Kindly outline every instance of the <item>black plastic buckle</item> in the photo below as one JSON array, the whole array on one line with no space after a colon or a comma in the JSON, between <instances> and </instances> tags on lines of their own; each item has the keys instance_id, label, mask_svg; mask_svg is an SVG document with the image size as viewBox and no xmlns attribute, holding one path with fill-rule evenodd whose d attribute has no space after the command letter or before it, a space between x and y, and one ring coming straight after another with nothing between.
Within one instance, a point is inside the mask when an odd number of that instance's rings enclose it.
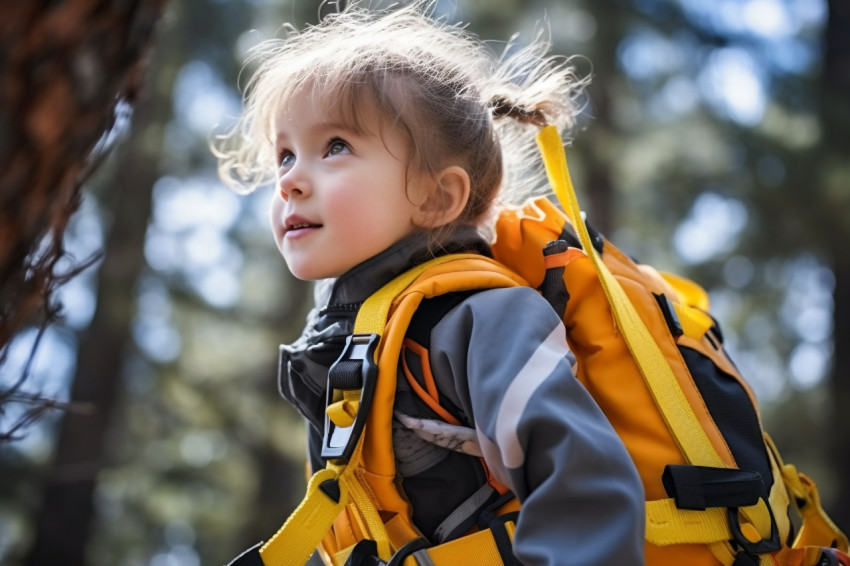
<instances>
[{"instance_id":1,"label":"black plastic buckle","mask_svg":"<svg viewBox=\"0 0 850 566\"><path fill-rule=\"evenodd\" d=\"M351 426L345 427L336 426L325 413L324 429L321 456L325 460L334 459L349 460L359 438L368 415L374 393L378 370L374 356L380 336L375 334L355 334L347 338L342 354L329 369L326 393L326 407L333 403L334 391L340 388L333 378L335 371L345 366L347 374L353 374L354 379L341 388L347 390L360 389L360 395L358 411Z\"/></svg>"},{"instance_id":2,"label":"black plastic buckle","mask_svg":"<svg viewBox=\"0 0 850 566\"><path fill-rule=\"evenodd\" d=\"M377 555L377 545L375 541L368 539L363 539L356 543L343 566L387 566L387 563L379 559Z\"/></svg>"},{"instance_id":3,"label":"black plastic buckle","mask_svg":"<svg viewBox=\"0 0 850 566\"><path fill-rule=\"evenodd\" d=\"M730 529L736 542L747 554L754 555L779 551L782 547L774 514L769 504L764 502L768 510L771 524L771 533L769 539L762 539L756 542L752 542L745 537L741 530L738 507L731 507L727 508L727 515Z\"/></svg>"}]
</instances>

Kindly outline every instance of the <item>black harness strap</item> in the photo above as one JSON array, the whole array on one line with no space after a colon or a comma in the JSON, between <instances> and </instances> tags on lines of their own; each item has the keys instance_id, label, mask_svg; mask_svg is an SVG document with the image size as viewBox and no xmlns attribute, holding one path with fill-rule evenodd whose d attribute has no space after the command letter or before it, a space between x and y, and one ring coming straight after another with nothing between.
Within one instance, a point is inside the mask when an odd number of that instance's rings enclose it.
<instances>
[{"instance_id":1,"label":"black harness strap","mask_svg":"<svg viewBox=\"0 0 850 566\"><path fill-rule=\"evenodd\" d=\"M414 539L403 546L395 553L387 564L387 566L402 566L405 560L408 556L413 555L418 551L428 548L429 542L423 536L418 538Z\"/></svg>"},{"instance_id":2,"label":"black harness strap","mask_svg":"<svg viewBox=\"0 0 850 566\"><path fill-rule=\"evenodd\" d=\"M333 365L329 373L329 385L335 389L346 390L356 389L362 387L362 369L363 363L359 360L342 360Z\"/></svg>"},{"instance_id":3,"label":"black harness strap","mask_svg":"<svg viewBox=\"0 0 850 566\"><path fill-rule=\"evenodd\" d=\"M564 315L570 296L563 279L565 268L564 263L556 266L547 267L539 290L544 298L548 301L560 318ZM546 245L543 250L544 257L552 256L566 252L568 248L567 242L563 240L553 240Z\"/></svg>"},{"instance_id":4,"label":"black harness strap","mask_svg":"<svg viewBox=\"0 0 850 566\"><path fill-rule=\"evenodd\" d=\"M516 522L519 513L510 513L497 517L490 522L489 526L504 566L522 566L513 553L513 544L505 526L506 522Z\"/></svg>"}]
</instances>

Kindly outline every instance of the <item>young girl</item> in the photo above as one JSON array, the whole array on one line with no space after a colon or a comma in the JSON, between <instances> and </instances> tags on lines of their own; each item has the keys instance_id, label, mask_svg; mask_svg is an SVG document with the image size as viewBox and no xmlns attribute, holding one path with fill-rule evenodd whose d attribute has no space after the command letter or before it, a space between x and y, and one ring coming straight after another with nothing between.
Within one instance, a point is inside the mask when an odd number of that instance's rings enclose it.
<instances>
[{"instance_id":1,"label":"young girl","mask_svg":"<svg viewBox=\"0 0 850 566\"><path fill-rule=\"evenodd\" d=\"M274 238L290 270L297 278L326 282L300 339L282 349L280 391L307 418L312 471L326 467L321 455L329 367L338 359L362 302L399 274L435 256L457 252L489 255L489 226L497 201L505 202L521 176L539 186L545 185L526 165L536 162L534 128L550 122L563 129L573 124L580 87L567 61L546 55L548 46L540 41L501 59L470 33L423 16L431 4L420 3L393 11L377 12L353 5L284 40L268 42L256 50L260 65L249 86L244 116L219 155L221 175L231 184L247 190L275 179L270 219ZM399 489L409 501L415 530L432 548L463 536L514 495L522 503L512 544L499 560L531 566L561 564L636 565L643 564L643 489L628 454L599 408L574 377L563 325L546 300L528 286L444 295L423 302L411 322L398 370L392 441ZM360 528L343 531L338 520L333 534L325 537L323 556L330 562L356 564L363 552L350 550ZM416 390L431 387L439 406L424 402ZM464 563L488 564L487 557L468 557Z\"/></svg>"}]
</instances>

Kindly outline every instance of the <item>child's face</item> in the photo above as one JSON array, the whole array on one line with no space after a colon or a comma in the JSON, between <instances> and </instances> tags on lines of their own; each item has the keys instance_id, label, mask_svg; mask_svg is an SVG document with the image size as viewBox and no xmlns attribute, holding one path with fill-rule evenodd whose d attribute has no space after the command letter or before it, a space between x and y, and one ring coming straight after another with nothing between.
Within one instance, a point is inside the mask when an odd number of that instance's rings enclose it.
<instances>
[{"instance_id":1,"label":"child's face","mask_svg":"<svg viewBox=\"0 0 850 566\"><path fill-rule=\"evenodd\" d=\"M380 120L375 110L364 110L363 122L371 125L373 131L357 133L347 125L328 122L327 113L313 101L310 90L294 97L278 113L275 120L279 183L271 205L271 222L275 240L291 272L300 279L313 280L338 276L414 232L417 207L413 204L422 181L418 178L407 179L408 144L400 131L389 126L379 129Z\"/></svg>"}]
</instances>

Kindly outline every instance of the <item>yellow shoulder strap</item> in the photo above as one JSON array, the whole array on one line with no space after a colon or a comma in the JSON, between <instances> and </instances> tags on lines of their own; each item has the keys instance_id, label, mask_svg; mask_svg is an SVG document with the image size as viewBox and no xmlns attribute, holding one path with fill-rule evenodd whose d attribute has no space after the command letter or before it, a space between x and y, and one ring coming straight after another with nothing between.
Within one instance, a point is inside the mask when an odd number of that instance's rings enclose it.
<instances>
[{"instance_id":1,"label":"yellow shoulder strap","mask_svg":"<svg viewBox=\"0 0 850 566\"><path fill-rule=\"evenodd\" d=\"M616 324L622 333L630 350L671 433L689 463L715 467L727 467L717 453L692 410L670 366L622 288L594 248L581 214L574 189L569 176L562 141L556 128L550 125L541 130L537 139L543 158L550 184L578 234L583 247L594 265L613 311Z\"/></svg>"},{"instance_id":2,"label":"yellow shoulder strap","mask_svg":"<svg viewBox=\"0 0 850 566\"><path fill-rule=\"evenodd\" d=\"M582 219L576 195L569 175L562 141L554 126L548 126L539 133L537 138L551 186L573 225L596 270L612 309L615 320L673 437L689 463L703 466L727 467L714 449L690 407L669 365L621 287L592 245L587 229ZM827 516L821 507L814 482L790 465L783 464L770 438L765 435L767 445L779 465L774 468L774 485L769 498L771 507L782 510L787 499L785 488L793 495L804 523L793 546L799 548L810 544L832 546L846 552L850 545L847 538ZM678 517L686 512L671 508L668 500L648 502L648 539L652 538L650 530L658 530L657 538L675 542L707 542L716 556L723 564L731 564L735 556L728 544L716 541L728 538L728 527L725 515L700 513L700 517ZM707 310L708 300L704 291L694 284L680 278L675 281L678 292L685 292L688 304ZM765 511L749 510L746 514L755 522L762 522ZM771 564L767 556L760 556L760 564ZM777 517L784 525L788 517ZM682 527L690 522L695 528ZM675 276L664 274L668 281Z\"/></svg>"},{"instance_id":3,"label":"yellow shoulder strap","mask_svg":"<svg viewBox=\"0 0 850 566\"><path fill-rule=\"evenodd\" d=\"M695 465L723 468L728 467L714 448L687 400L669 364L624 291L595 249L581 214L575 191L570 178L562 141L555 126L550 125L540 130L537 139L550 184L578 234L583 248L594 266L612 310L616 325L620 331L672 436L688 462ZM735 554L727 542L708 543L714 555L724 564L732 564ZM704 516L703 525L708 531L717 532L726 527L725 515ZM683 539L690 536L692 527L685 521L677 521L676 525L668 530L671 539ZM658 507L648 506L648 522L659 521ZM759 520L768 514L765 507L762 512L750 511L758 514ZM764 565L771 563L764 555L759 561Z\"/></svg>"},{"instance_id":4,"label":"yellow shoulder strap","mask_svg":"<svg viewBox=\"0 0 850 566\"><path fill-rule=\"evenodd\" d=\"M368 537L377 542L379 558L389 560L391 553L388 535L366 488L353 476L361 457L364 439L367 435L364 429L348 462L329 461L326 468L318 471L311 478L303 500L275 535L259 549L260 555L265 566L302 566L319 545L323 536L329 531L334 520L348 503L354 503L365 515ZM457 254L437 258L417 266L397 277L368 298L361 307L355 322L354 334L369 334L382 335L394 300L421 275L430 268L457 259ZM338 500L330 496L322 486L327 481L335 482L339 489ZM350 412L356 413L358 400L348 399ZM377 359L380 353L380 345L375 354Z\"/></svg>"},{"instance_id":5,"label":"yellow shoulder strap","mask_svg":"<svg viewBox=\"0 0 850 566\"><path fill-rule=\"evenodd\" d=\"M354 330L354 334L373 334L382 335L387 322L389 311L394 300L414 281L427 270L435 266L458 259L456 255L448 255L438 257L417 266L402 274L370 296L363 304L356 317Z\"/></svg>"}]
</instances>

